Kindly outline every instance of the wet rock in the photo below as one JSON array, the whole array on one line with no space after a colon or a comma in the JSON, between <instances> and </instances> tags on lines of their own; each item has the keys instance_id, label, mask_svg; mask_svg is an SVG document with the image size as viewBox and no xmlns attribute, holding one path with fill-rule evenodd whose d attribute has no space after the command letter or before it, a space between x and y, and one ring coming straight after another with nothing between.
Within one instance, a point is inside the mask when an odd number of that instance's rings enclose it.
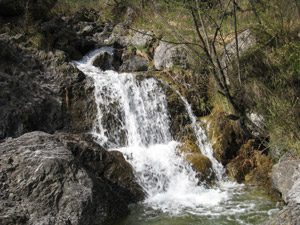
<instances>
[{"instance_id":1,"label":"wet rock","mask_svg":"<svg viewBox=\"0 0 300 225\"><path fill-rule=\"evenodd\" d=\"M225 165L232 159L242 144L243 142L242 132L239 128L238 123L239 122L233 121L226 117L225 113L215 110L208 116L203 118L202 120L207 129L208 137L211 141L214 152L214 157L220 162Z\"/></svg>"},{"instance_id":2,"label":"wet rock","mask_svg":"<svg viewBox=\"0 0 300 225\"><path fill-rule=\"evenodd\" d=\"M148 69L149 62L144 58L139 56L133 56L124 61L120 68L120 71L125 72L143 71L147 71Z\"/></svg>"},{"instance_id":3,"label":"wet rock","mask_svg":"<svg viewBox=\"0 0 300 225\"><path fill-rule=\"evenodd\" d=\"M94 83L92 78L87 77L82 80L71 85L67 85L64 92L66 101L66 114L64 118L64 128L73 132L79 132L77 133L86 132L90 132L95 124L97 113L97 107L95 102L94 93Z\"/></svg>"},{"instance_id":4,"label":"wet rock","mask_svg":"<svg viewBox=\"0 0 300 225\"><path fill-rule=\"evenodd\" d=\"M185 127L189 124L191 123L190 119L186 111L186 109L184 103L178 94L173 89L168 86L164 87L167 98L168 107L168 111L170 115L171 123L171 127L170 125L171 132L175 140L179 140L182 136L184 136Z\"/></svg>"},{"instance_id":5,"label":"wet rock","mask_svg":"<svg viewBox=\"0 0 300 225\"><path fill-rule=\"evenodd\" d=\"M104 50L102 51L98 54L93 62L93 65L100 68L100 69L104 71L107 70L114 70L118 71L121 63L121 56L118 50L114 49L107 49L109 50Z\"/></svg>"},{"instance_id":6,"label":"wet rock","mask_svg":"<svg viewBox=\"0 0 300 225\"><path fill-rule=\"evenodd\" d=\"M156 69L161 70L169 68L171 68L174 66L178 66L185 69L188 67L187 56L187 54L185 50L182 46L176 46L161 41L158 47L155 49L154 54L154 64Z\"/></svg>"},{"instance_id":7,"label":"wet rock","mask_svg":"<svg viewBox=\"0 0 300 225\"><path fill-rule=\"evenodd\" d=\"M142 200L144 195L141 188L135 181L132 173L132 169L119 152L107 152L92 141L91 137L84 135L73 135L61 133L52 135L41 132L32 132L15 139L10 139L0 145L0 190L0 223L4 225L11 224L80 224L105 224L128 214L128 204Z\"/></svg>"},{"instance_id":8,"label":"wet rock","mask_svg":"<svg viewBox=\"0 0 300 225\"><path fill-rule=\"evenodd\" d=\"M210 160L206 156L202 155L201 151L200 150L194 141L190 140L181 140L182 143L179 148L183 158L189 163L190 163L197 174L197 178L200 180L198 181L205 184L209 184L214 181L213 180L214 178L214 174L212 168L212 164Z\"/></svg>"}]
</instances>

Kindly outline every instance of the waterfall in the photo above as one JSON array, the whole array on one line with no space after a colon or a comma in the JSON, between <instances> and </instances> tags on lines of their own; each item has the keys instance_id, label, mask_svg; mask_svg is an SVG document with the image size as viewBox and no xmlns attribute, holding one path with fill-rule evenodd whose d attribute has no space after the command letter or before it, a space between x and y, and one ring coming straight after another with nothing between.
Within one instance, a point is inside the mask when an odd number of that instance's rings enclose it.
<instances>
[{"instance_id":1,"label":"waterfall","mask_svg":"<svg viewBox=\"0 0 300 225\"><path fill-rule=\"evenodd\" d=\"M195 172L192 168L179 154L178 149L179 143L173 140L170 130L170 119L168 114L166 97L162 88L156 80L152 78L139 79L135 74L119 73L112 71L102 71L92 65L94 58L102 51L111 51L110 47L91 52L80 61L75 62L77 67L94 80L95 92L95 98L98 110L97 121L92 132L100 144L110 150L117 150L123 153L128 162L134 167L136 178L147 194L147 198L143 203L145 207L174 215L182 215L186 214L199 215L231 215L244 212L253 208L253 204L241 204L232 200L244 187L235 183L222 181L224 170L223 166L213 157L212 147L209 142L204 130L197 122L196 118L193 114L190 106L184 97L179 94L186 107L198 140L198 147L211 161L215 172L219 181L217 186L209 188L200 185Z\"/></svg>"},{"instance_id":2,"label":"waterfall","mask_svg":"<svg viewBox=\"0 0 300 225\"><path fill-rule=\"evenodd\" d=\"M216 160L216 159L213 155L213 150L212 146L207 137L204 129L200 125L197 121L197 119L195 115L194 115L192 111L191 106L188 102L179 92L180 91L176 91L184 103L190 119L191 119L192 123L191 124L197 138L197 145L199 149L200 149L202 154L209 158L212 163L212 166L215 173L218 181L221 181L225 172L225 170L222 164Z\"/></svg>"}]
</instances>

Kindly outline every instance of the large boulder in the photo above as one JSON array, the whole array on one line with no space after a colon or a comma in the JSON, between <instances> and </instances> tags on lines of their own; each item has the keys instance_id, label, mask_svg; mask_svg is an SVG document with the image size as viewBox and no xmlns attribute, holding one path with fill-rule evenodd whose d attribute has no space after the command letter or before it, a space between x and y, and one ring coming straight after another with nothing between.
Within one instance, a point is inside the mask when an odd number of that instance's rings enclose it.
<instances>
[{"instance_id":1,"label":"large boulder","mask_svg":"<svg viewBox=\"0 0 300 225\"><path fill-rule=\"evenodd\" d=\"M272 219L265 223L265 225L270 225L274 224L278 225L295 224L295 225L300 224L300 194L299 196L300 190L300 160L290 159L279 163L274 166L272 170L271 181L274 188L278 190L281 194L283 199L286 204L281 211L278 212Z\"/></svg>"},{"instance_id":2,"label":"large boulder","mask_svg":"<svg viewBox=\"0 0 300 225\"><path fill-rule=\"evenodd\" d=\"M0 145L0 203L0 223L4 225L13 224L71 224L76 225L90 224L101 225L127 215L129 211L128 204L142 200L144 195L140 186L135 182L131 166L125 160L119 152L107 152L92 141L91 137L83 135L56 134L52 135L41 132L32 132L15 139L10 139Z\"/></svg>"},{"instance_id":3,"label":"large boulder","mask_svg":"<svg viewBox=\"0 0 300 225\"><path fill-rule=\"evenodd\" d=\"M154 54L154 64L156 69L161 70L171 68L175 66L177 66L185 69L188 67L187 54L186 50L181 46L179 45L174 45L161 41L157 48L155 49Z\"/></svg>"},{"instance_id":4,"label":"large boulder","mask_svg":"<svg viewBox=\"0 0 300 225\"><path fill-rule=\"evenodd\" d=\"M55 4L58 0L0 0L0 16L4 17L11 16L16 16L21 15L25 13L29 13L33 18L38 19L46 15L49 11Z\"/></svg>"},{"instance_id":5,"label":"large boulder","mask_svg":"<svg viewBox=\"0 0 300 225\"><path fill-rule=\"evenodd\" d=\"M300 190L300 160L286 160L275 165L272 169L272 174L271 179L273 187L277 190L282 194L282 199L287 203L293 202L299 204L300 204L300 194L299 196Z\"/></svg>"}]
</instances>

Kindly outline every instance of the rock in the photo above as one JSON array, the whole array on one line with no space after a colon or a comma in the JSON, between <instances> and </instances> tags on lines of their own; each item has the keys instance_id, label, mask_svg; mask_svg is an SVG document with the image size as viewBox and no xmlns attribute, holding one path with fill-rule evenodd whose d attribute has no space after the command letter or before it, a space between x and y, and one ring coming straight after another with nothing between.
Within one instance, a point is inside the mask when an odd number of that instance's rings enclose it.
<instances>
[{"instance_id":1,"label":"rock","mask_svg":"<svg viewBox=\"0 0 300 225\"><path fill-rule=\"evenodd\" d=\"M124 62L123 63L120 68L120 71L125 72L145 71L149 70L148 69L149 62L144 58L139 56L132 56Z\"/></svg>"},{"instance_id":2,"label":"rock","mask_svg":"<svg viewBox=\"0 0 300 225\"><path fill-rule=\"evenodd\" d=\"M249 28L238 35L238 40L239 54L240 58L244 53L256 44L256 39L251 30ZM224 54L224 57L227 58L228 61L228 57L233 58L237 57L236 56L236 44L235 39L228 44L227 44L225 48L228 55Z\"/></svg>"},{"instance_id":3,"label":"rock","mask_svg":"<svg viewBox=\"0 0 300 225\"><path fill-rule=\"evenodd\" d=\"M108 49L103 49L95 58L93 62L93 65L100 68L100 69L104 71L107 70L114 70L118 71L121 63L121 56L119 52L117 50L110 47L106 48Z\"/></svg>"},{"instance_id":4,"label":"rock","mask_svg":"<svg viewBox=\"0 0 300 225\"><path fill-rule=\"evenodd\" d=\"M47 89L46 85L40 86L26 75L22 78L22 77L15 76L0 72L0 86L1 90L0 95L0 139L7 137L16 137L26 132L34 130L41 130L51 132L62 127L62 120L61 101L59 97L55 95L52 91Z\"/></svg>"},{"instance_id":5,"label":"rock","mask_svg":"<svg viewBox=\"0 0 300 225\"><path fill-rule=\"evenodd\" d=\"M138 48L145 48L151 44L153 40L153 32L149 31L147 32L143 30L140 32L136 32L132 38L131 39L131 43L133 47Z\"/></svg>"},{"instance_id":6,"label":"rock","mask_svg":"<svg viewBox=\"0 0 300 225\"><path fill-rule=\"evenodd\" d=\"M226 166L229 176L235 180L240 183L246 181L246 183L253 185L258 185L266 188L271 193L270 173L273 163L271 159L268 155L263 154L263 152L256 150L256 144L255 140L251 139L245 144L240 148L236 154L236 157L231 160Z\"/></svg>"},{"instance_id":7,"label":"rock","mask_svg":"<svg viewBox=\"0 0 300 225\"><path fill-rule=\"evenodd\" d=\"M30 14L33 18L38 19L44 17L50 10L55 4L58 0L40 0L36 1L32 0L0 0L0 16L4 17L13 16L18 16L23 14L24 13L30 13Z\"/></svg>"},{"instance_id":8,"label":"rock","mask_svg":"<svg viewBox=\"0 0 300 225\"><path fill-rule=\"evenodd\" d=\"M300 204L300 194L299 196L300 190L300 160L287 160L277 164L272 168L272 172L271 181L274 188L279 191L282 195L282 199L287 203L293 202L299 204Z\"/></svg>"},{"instance_id":9,"label":"rock","mask_svg":"<svg viewBox=\"0 0 300 225\"><path fill-rule=\"evenodd\" d=\"M249 119L253 124L249 124L248 127L251 132L253 136L258 138L261 137L265 137L267 126L266 128L266 123L265 118L261 115L257 113L253 112L252 113L248 113L247 116Z\"/></svg>"},{"instance_id":10,"label":"rock","mask_svg":"<svg viewBox=\"0 0 300 225\"><path fill-rule=\"evenodd\" d=\"M187 54L185 50L182 46L176 46L161 41L158 47L155 49L154 54L154 64L156 69L161 70L168 68L172 68L174 66L178 66L185 69L188 67L187 56Z\"/></svg>"},{"instance_id":11,"label":"rock","mask_svg":"<svg viewBox=\"0 0 300 225\"><path fill-rule=\"evenodd\" d=\"M88 25L83 28L81 33L83 34L81 35L88 36L94 33L94 27L92 25Z\"/></svg>"},{"instance_id":12,"label":"rock","mask_svg":"<svg viewBox=\"0 0 300 225\"><path fill-rule=\"evenodd\" d=\"M119 23L121 24L117 24L113 29L109 38L104 41L106 45L110 44L114 44L116 42L120 44L121 46L126 47L130 45L131 38L130 37L126 35L126 30L123 23Z\"/></svg>"},{"instance_id":13,"label":"rock","mask_svg":"<svg viewBox=\"0 0 300 225\"><path fill-rule=\"evenodd\" d=\"M256 45L256 38L250 29L247 29L238 35L238 43L239 53L239 57L242 57L246 51L247 51L251 48ZM236 43L235 39L230 42L230 43L226 45L225 49L224 54L221 60L221 63L223 67L232 68L232 63L236 58ZM232 79L227 72L227 70L224 70L225 75L226 77L226 81L227 85L230 85L231 83L230 79Z\"/></svg>"},{"instance_id":14,"label":"rock","mask_svg":"<svg viewBox=\"0 0 300 225\"><path fill-rule=\"evenodd\" d=\"M188 127L185 127L191 123L191 121L187 113L184 102L182 100L178 94L173 89L168 86L164 86L164 88L167 98L168 107L168 111L170 115L171 123L171 127L170 125L171 132L175 140L180 140L182 136L184 136L191 131Z\"/></svg>"},{"instance_id":15,"label":"rock","mask_svg":"<svg viewBox=\"0 0 300 225\"><path fill-rule=\"evenodd\" d=\"M200 150L197 146L195 142L191 140L185 140L181 140L182 143L179 149L181 153L183 158L190 164L191 164L193 168L196 172L197 173L197 177L201 183L209 184L213 182L214 176L214 174L212 168L212 164L210 160L206 156L202 155L201 151Z\"/></svg>"},{"instance_id":16,"label":"rock","mask_svg":"<svg viewBox=\"0 0 300 225\"><path fill-rule=\"evenodd\" d=\"M130 7L127 7L125 15L125 18L123 22L124 26L129 27L132 23L137 14L136 13L134 9Z\"/></svg>"},{"instance_id":17,"label":"rock","mask_svg":"<svg viewBox=\"0 0 300 225\"><path fill-rule=\"evenodd\" d=\"M67 85L65 89L65 93L66 105L66 114L64 117L64 128L73 132L79 133L84 132L90 132L95 124L97 113L97 107L95 102L94 91L94 81L89 77L88 77L79 82L76 82L70 86Z\"/></svg>"},{"instance_id":18,"label":"rock","mask_svg":"<svg viewBox=\"0 0 300 225\"><path fill-rule=\"evenodd\" d=\"M287 205L280 211L271 219L264 224L269 225L276 224L280 225L293 224L297 225L300 224L300 194L299 196L300 190L300 160L290 160L292 159L277 163L274 167L273 165L272 171L271 180L273 187L277 190L282 194L282 198Z\"/></svg>"},{"instance_id":19,"label":"rock","mask_svg":"<svg viewBox=\"0 0 300 225\"><path fill-rule=\"evenodd\" d=\"M95 107L93 89L93 83L86 80L85 75L81 72L71 63L66 63L67 57L65 52L53 49L47 52L35 49L29 51L20 47L18 38L0 35L0 45L6 48L0 48L0 134L0 139L11 137L17 137L25 133L37 130L52 133L56 130L64 128L76 132L86 132L91 130L97 113Z\"/></svg>"},{"instance_id":20,"label":"rock","mask_svg":"<svg viewBox=\"0 0 300 225\"><path fill-rule=\"evenodd\" d=\"M120 153L106 151L92 141L91 137L83 135L73 135L61 133L52 135L41 132L32 132L15 139L8 140L0 145L0 190L0 223L4 225L13 224L71 224L76 225L91 224L105 224L129 214L128 204L143 199L144 194L140 186L135 182L131 167Z\"/></svg>"},{"instance_id":21,"label":"rock","mask_svg":"<svg viewBox=\"0 0 300 225\"><path fill-rule=\"evenodd\" d=\"M74 60L78 60L82 58L82 54L83 56L95 47L95 42L87 40L80 37L72 30L68 28L68 27L64 20L56 17L48 21L41 24L41 31L50 44L50 46L68 53L69 57Z\"/></svg>"},{"instance_id":22,"label":"rock","mask_svg":"<svg viewBox=\"0 0 300 225\"><path fill-rule=\"evenodd\" d=\"M284 206L282 210L281 210L274 216L268 221L262 224L265 225L299 225L300 223L300 205L298 204L291 204L287 206Z\"/></svg>"},{"instance_id":23,"label":"rock","mask_svg":"<svg viewBox=\"0 0 300 225\"><path fill-rule=\"evenodd\" d=\"M103 30L101 32L97 32L94 34L93 35L95 41L99 42L104 44L105 40L109 39L110 36L114 28L114 26L113 25L109 23L106 23L102 26L104 26Z\"/></svg>"},{"instance_id":24,"label":"rock","mask_svg":"<svg viewBox=\"0 0 300 225\"><path fill-rule=\"evenodd\" d=\"M210 115L203 118L203 125L206 126L208 137L211 141L214 152L214 157L220 162L225 165L232 159L243 143L243 137L242 132L239 128L238 121L233 121L226 117L225 113L217 110L214 110Z\"/></svg>"}]
</instances>

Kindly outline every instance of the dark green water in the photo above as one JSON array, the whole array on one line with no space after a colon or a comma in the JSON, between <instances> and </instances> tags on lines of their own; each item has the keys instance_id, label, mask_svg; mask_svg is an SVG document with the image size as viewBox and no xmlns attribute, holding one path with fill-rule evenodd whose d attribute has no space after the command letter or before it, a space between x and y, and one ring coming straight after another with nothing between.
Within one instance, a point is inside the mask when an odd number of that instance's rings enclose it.
<instances>
[{"instance_id":1,"label":"dark green water","mask_svg":"<svg viewBox=\"0 0 300 225\"><path fill-rule=\"evenodd\" d=\"M137 204L131 206L131 213L127 218L114 225L242 225L240 224L250 225L261 224L266 221L277 211L276 206L277 199L269 196L263 191L256 187L248 187L244 186L234 190L238 192L233 194L230 199L221 203L217 206L209 207L199 207L195 209L187 208L179 212L181 213L164 212L161 210L156 210L144 203Z\"/></svg>"}]
</instances>

